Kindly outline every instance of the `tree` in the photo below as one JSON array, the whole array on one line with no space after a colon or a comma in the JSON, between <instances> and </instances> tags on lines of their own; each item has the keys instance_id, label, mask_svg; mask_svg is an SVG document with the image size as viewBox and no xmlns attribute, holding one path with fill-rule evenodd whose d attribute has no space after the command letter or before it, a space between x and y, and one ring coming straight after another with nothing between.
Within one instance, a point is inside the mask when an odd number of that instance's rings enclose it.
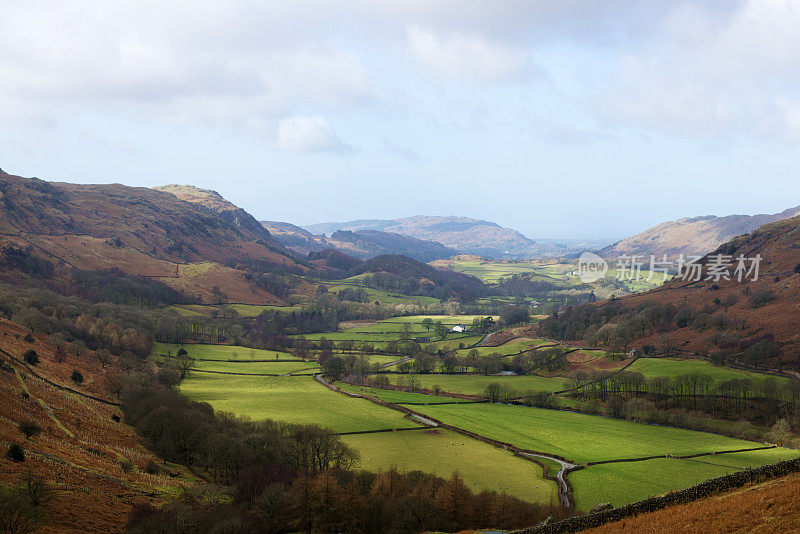
<instances>
[{"instance_id":1,"label":"tree","mask_svg":"<svg viewBox=\"0 0 800 534\"><path fill-rule=\"evenodd\" d=\"M430 331L432 327L433 323L433 321L430 317L426 317L426 318L422 320L422 326L428 331Z\"/></svg>"},{"instance_id":2,"label":"tree","mask_svg":"<svg viewBox=\"0 0 800 534\"><path fill-rule=\"evenodd\" d=\"M72 372L71 377L72 381L76 383L77 384L81 384L84 382L84 378L81 372L76 369L75 368Z\"/></svg>"},{"instance_id":3,"label":"tree","mask_svg":"<svg viewBox=\"0 0 800 534\"><path fill-rule=\"evenodd\" d=\"M25 453L21 446L13 442L9 447L6 453L6 457L13 462L18 463L25 461Z\"/></svg>"},{"instance_id":4,"label":"tree","mask_svg":"<svg viewBox=\"0 0 800 534\"><path fill-rule=\"evenodd\" d=\"M444 325L438 320L434 325L434 330L436 335L439 339L444 340L449 332L450 331L448 327Z\"/></svg>"},{"instance_id":5,"label":"tree","mask_svg":"<svg viewBox=\"0 0 800 534\"><path fill-rule=\"evenodd\" d=\"M195 360L189 356L188 352L182 348L178 351L178 355L176 359L176 365L178 370L180 374L180 380L185 379L190 371L195 365Z\"/></svg>"},{"instance_id":6,"label":"tree","mask_svg":"<svg viewBox=\"0 0 800 534\"><path fill-rule=\"evenodd\" d=\"M31 365L37 365L40 361L38 354L35 350L30 349L25 352L23 356L24 361Z\"/></svg>"},{"instance_id":7,"label":"tree","mask_svg":"<svg viewBox=\"0 0 800 534\"><path fill-rule=\"evenodd\" d=\"M172 368L167 367L161 369L158 374L158 379L160 383L166 387L171 388L177 386L180 382L180 374L177 370Z\"/></svg>"},{"instance_id":8,"label":"tree","mask_svg":"<svg viewBox=\"0 0 800 534\"><path fill-rule=\"evenodd\" d=\"M98 349L95 353L96 356L101 365L101 367L105 368L107 364L111 361L111 353L104 349Z\"/></svg>"},{"instance_id":9,"label":"tree","mask_svg":"<svg viewBox=\"0 0 800 534\"><path fill-rule=\"evenodd\" d=\"M519 306L504 306L500 311L500 322L506 327L521 323L528 322L530 318L529 314L529 310L527 307Z\"/></svg>"},{"instance_id":10,"label":"tree","mask_svg":"<svg viewBox=\"0 0 800 534\"><path fill-rule=\"evenodd\" d=\"M790 446L794 438L791 428L786 419L778 419L769 432L764 436L767 441L781 446Z\"/></svg>"},{"instance_id":11,"label":"tree","mask_svg":"<svg viewBox=\"0 0 800 534\"><path fill-rule=\"evenodd\" d=\"M23 421L18 424L19 430L25 434L26 438L29 439L41 433L41 427L37 424L31 421Z\"/></svg>"}]
</instances>

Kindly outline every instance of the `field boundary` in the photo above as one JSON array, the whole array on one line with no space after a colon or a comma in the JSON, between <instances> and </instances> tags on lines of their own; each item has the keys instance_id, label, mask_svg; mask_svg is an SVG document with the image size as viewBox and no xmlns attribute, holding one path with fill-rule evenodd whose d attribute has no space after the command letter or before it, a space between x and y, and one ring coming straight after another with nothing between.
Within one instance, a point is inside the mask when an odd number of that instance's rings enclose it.
<instances>
[{"instance_id":1,"label":"field boundary","mask_svg":"<svg viewBox=\"0 0 800 534\"><path fill-rule=\"evenodd\" d=\"M347 392L336 386L327 382L321 375L315 375L315 380L333 391L353 397L363 398L375 404L399 411L418 420L428 421L435 425L428 425L429 428L440 428L453 431L471 438L510 452L516 456L536 464L541 468L543 478L557 482L559 493L559 503L566 508L571 507L573 502L571 485L563 475L575 467L575 463L563 457L550 453L525 449L516 446L510 443L499 441L461 428L446 424L435 418L411 409L405 406L388 402L366 394ZM550 475L547 465L533 457L535 456L551 459L561 464L562 468L556 476Z\"/></svg>"},{"instance_id":2,"label":"field boundary","mask_svg":"<svg viewBox=\"0 0 800 534\"><path fill-rule=\"evenodd\" d=\"M69 387L54 382L40 375L36 372L25 362L19 359L0 348L0 353L4 354L22 366L33 376L58 389L72 393L107 405L119 407L120 403L111 401L78 391Z\"/></svg>"},{"instance_id":3,"label":"field boundary","mask_svg":"<svg viewBox=\"0 0 800 534\"><path fill-rule=\"evenodd\" d=\"M512 534L559 534L565 532L572 532L595 527L645 513L662 509L672 505L688 503L723 492L742 487L747 484L760 482L800 471L800 459L794 459L733 473L709 480L685 489L650 498L613 509L570 518L553 523L543 524L513 531Z\"/></svg>"}]
</instances>

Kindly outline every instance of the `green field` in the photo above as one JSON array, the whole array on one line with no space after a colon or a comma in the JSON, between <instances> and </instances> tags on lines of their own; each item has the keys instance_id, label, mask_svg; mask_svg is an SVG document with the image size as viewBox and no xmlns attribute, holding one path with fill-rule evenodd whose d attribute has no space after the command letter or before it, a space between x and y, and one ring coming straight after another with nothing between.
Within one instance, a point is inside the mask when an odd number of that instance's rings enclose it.
<instances>
[{"instance_id":1,"label":"green field","mask_svg":"<svg viewBox=\"0 0 800 534\"><path fill-rule=\"evenodd\" d=\"M426 306L442 302L434 297L404 295L384 290L364 287L360 279L351 278L339 283L334 282L332 283L327 282L323 284L334 294L345 288L361 288L367 293L370 303L378 301L383 305L410 304L418 304L421 306Z\"/></svg>"},{"instance_id":2,"label":"green field","mask_svg":"<svg viewBox=\"0 0 800 534\"><path fill-rule=\"evenodd\" d=\"M698 372L711 376L717 384L732 379L749 379L758 382L770 377L770 375L733 369L729 367L720 366L704 360L694 359L659 358L640 358L625 370L640 372L647 378L660 377L668 377L673 378L682 374ZM787 378L775 376L775 380L779 382L785 382Z\"/></svg>"},{"instance_id":3,"label":"green field","mask_svg":"<svg viewBox=\"0 0 800 534\"><path fill-rule=\"evenodd\" d=\"M385 470L394 466L403 471L418 470L430 472L447 479L455 470L461 475L473 491L490 490L501 492L532 502L557 502L556 484L542 477L541 467L534 463L517 457L506 451L450 431L433 429L426 430L344 436L344 442L360 452L360 467L372 471Z\"/></svg>"},{"instance_id":4,"label":"green field","mask_svg":"<svg viewBox=\"0 0 800 534\"><path fill-rule=\"evenodd\" d=\"M283 352L262 350L238 346L201 344L186 344L182 345L163 343L155 343L152 352L155 356L162 354L175 356L180 347L186 349L190 357L194 359L230 360L235 361L266 360L281 359L290 359L294 358L290 354Z\"/></svg>"},{"instance_id":5,"label":"green field","mask_svg":"<svg viewBox=\"0 0 800 534\"><path fill-rule=\"evenodd\" d=\"M488 375L468 374L457 375L433 374L391 374L390 379L392 384L398 384L402 379L407 386L410 378L416 379L422 388L433 390L435 385L439 386L442 391L446 392L473 395L483 395L488 384L497 383L512 388L520 394L530 390L537 391L556 392L564 389L564 378L552 378L529 375L525 376Z\"/></svg>"},{"instance_id":6,"label":"green field","mask_svg":"<svg viewBox=\"0 0 800 534\"><path fill-rule=\"evenodd\" d=\"M552 345L554 342L536 338L517 338L501 345L495 346L481 346L475 348L480 356L486 356L496 354L503 356L518 354L524 351L545 345ZM466 356L471 349L468 348L457 351L457 356Z\"/></svg>"},{"instance_id":7,"label":"green field","mask_svg":"<svg viewBox=\"0 0 800 534\"><path fill-rule=\"evenodd\" d=\"M566 262L515 261L492 261L460 260L446 262L453 271L472 275L489 284L497 283L510 276L520 274L529 274L532 280L539 280L557 284L561 290L566 290L583 285L576 272L576 263ZM642 270L637 280L620 280L620 284L624 287L624 292L616 291L621 294L645 291L662 285L667 278L661 273ZM589 284L601 298L607 298L611 293L606 287L599 283ZM612 280L617 278L618 272L612 268L606 274L606 279Z\"/></svg>"},{"instance_id":8,"label":"green field","mask_svg":"<svg viewBox=\"0 0 800 534\"><path fill-rule=\"evenodd\" d=\"M378 406L364 399L353 398L331 391L307 376L295 377L253 377L194 373L181 382L180 391L193 400L207 402L215 409L249 417L255 420L268 419L307 424L315 424L341 432L401 428L411 428L420 426L403 417L400 412Z\"/></svg>"},{"instance_id":9,"label":"green field","mask_svg":"<svg viewBox=\"0 0 800 534\"><path fill-rule=\"evenodd\" d=\"M375 388L364 386L351 385L343 383L336 384L343 390L358 393L362 393L373 396L385 401L398 404L409 403L430 403L434 404L456 402L471 402L468 400L464 400L455 398L433 395L429 395L418 393Z\"/></svg>"},{"instance_id":10,"label":"green field","mask_svg":"<svg viewBox=\"0 0 800 534\"><path fill-rule=\"evenodd\" d=\"M597 465L573 472L568 475L573 487L573 495L578 509L588 510L598 503L609 502L615 506L619 506L671 491L682 489L709 479L725 475L749 467L756 467L800 456L800 451L777 448L767 450L706 456L688 460L667 458L637 462L606 464Z\"/></svg>"},{"instance_id":11,"label":"green field","mask_svg":"<svg viewBox=\"0 0 800 534\"><path fill-rule=\"evenodd\" d=\"M755 447L760 444L708 433L636 423L560 410L552 410L497 404L464 404L460 405L420 406L416 410L449 424L527 449L556 454L575 462L586 462L663 455L681 455Z\"/></svg>"},{"instance_id":12,"label":"green field","mask_svg":"<svg viewBox=\"0 0 800 534\"><path fill-rule=\"evenodd\" d=\"M283 375L300 372L309 373L318 372L319 368L315 363L311 362L288 361L286 362L251 362L244 360L240 361L222 362L212 361L195 361L193 368L202 371L233 373L276 375Z\"/></svg>"}]
</instances>

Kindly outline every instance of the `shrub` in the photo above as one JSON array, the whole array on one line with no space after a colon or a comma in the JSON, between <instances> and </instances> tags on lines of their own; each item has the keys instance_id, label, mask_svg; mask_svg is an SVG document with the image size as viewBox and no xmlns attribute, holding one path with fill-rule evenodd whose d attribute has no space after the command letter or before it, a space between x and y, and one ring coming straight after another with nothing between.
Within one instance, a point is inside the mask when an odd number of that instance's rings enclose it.
<instances>
[{"instance_id":1,"label":"shrub","mask_svg":"<svg viewBox=\"0 0 800 534\"><path fill-rule=\"evenodd\" d=\"M23 358L25 362L31 365L37 365L40 361L37 351L31 349L24 353Z\"/></svg>"},{"instance_id":2,"label":"shrub","mask_svg":"<svg viewBox=\"0 0 800 534\"><path fill-rule=\"evenodd\" d=\"M161 468L160 464L156 462L151 460L146 464L145 468L145 472L152 475L157 475L161 472Z\"/></svg>"},{"instance_id":3,"label":"shrub","mask_svg":"<svg viewBox=\"0 0 800 534\"><path fill-rule=\"evenodd\" d=\"M177 370L170 368L163 368L159 371L158 376L159 382L166 387L171 388L177 386L180 382L180 374Z\"/></svg>"},{"instance_id":4,"label":"shrub","mask_svg":"<svg viewBox=\"0 0 800 534\"><path fill-rule=\"evenodd\" d=\"M50 490L41 480L29 474L23 481L12 487L0 485L0 532L12 534L31 532L35 531L44 518L44 511L40 508L50 500Z\"/></svg>"},{"instance_id":5,"label":"shrub","mask_svg":"<svg viewBox=\"0 0 800 534\"><path fill-rule=\"evenodd\" d=\"M81 372L76 369L72 371L71 378L76 384L82 384L84 380L84 378Z\"/></svg>"},{"instance_id":6,"label":"shrub","mask_svg":"<svg viewBox=\"0 0 800 534\"><path fill-rule=\"evenodd\" d=\"M37 424L31 421L23 421L18 424L19 430L25 434L26 438L30 439L32 437L38 435L41 431L41 427Z\"/></svg>"},{"instance_id":7,"label":"shrub","mask_svg":"<svg viewBox=\"0 0 800 534\"><path fill-rule=\"evenodd\" d=\"M134 465L131 461L127 460L120 462L120 466L124 473L129 473L133 470L135 466Z\"/></svg>"},{"instance_id":8,"label":"shrub","mask_svg":"<svg viewBox=\"0 0 800 534\"><path fill-rule=\"evenodd\" d=\"M749 297L748 302L749 307L754 309L762 307L771 301L775 300L775 294L772 290L766 289L762 289L754 293Z\"/></svg>"},{"instance_id":9,"label":"shrub","mask_svg":"<svg viewBox=\"0 0 800 534\"><path fill-rule=\"evenodd\" d=\"M35 341L34 336L33 338L32 334L28 333L23 338L25 342L32 343Z\"/></svg>"},{"instance_id":10,"label":"shrub","mask_svg":"<svg viewBox=\"0 0 800 534\"><path fill-rule=\"evenodd\" d=\"M6 457L12 461L16 463L25 462L25 453L21 446L13 442L9 447L6 453Z\"/></svg>"},{"instance_id":11,"label":"shrub","mask_svg":"<svg viewBox=\"0 0 800 534\"><path fill-rule=\"evenodd\" d=\"M795 266L794 271L796 273L800 273L800 262L799 264Z\"/></svg>"}]
</instances>

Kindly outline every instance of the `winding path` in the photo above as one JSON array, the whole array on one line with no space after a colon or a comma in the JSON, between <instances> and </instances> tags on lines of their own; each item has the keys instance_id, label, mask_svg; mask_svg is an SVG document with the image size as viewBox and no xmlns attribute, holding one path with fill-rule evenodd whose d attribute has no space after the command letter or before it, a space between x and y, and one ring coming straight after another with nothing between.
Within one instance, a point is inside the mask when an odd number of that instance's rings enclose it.
<instances>
[{"instance_id":1,"label":"winding path","mask_svg":"<svg viewBox=\"0 0 800 534\"><path fill-rule=\"evenodd\" d=\"M509 443L504 443L462 428L443 423L419 413L407 407L386 401L380 400L372 396L343 390L337 386L326 381L320 373L313 377L320 384L331 390L351 397L362 398L380 406L403 412L408 417L427 427L441 428L457 432L470 438L479 440L510 452L518 456L529 460L541 466L544 465L535 458L552 460L560 465L560 470L554 475L559 487L559 503L566 508L572 506L571 489L565 477L567 472L578 466L562 458L535 451L526 450ZM547 468L543 466L546 473Z\"/></svg>"},{"instance_id":2,"label":"winding path","mask_svg":"<svg viewBox=\"0 0 800 534\"><path fill-rule=\"evenodd\" d=\"M557 458L541 454L536 454L523 452L519 455L530 457L542 458L554 461L560 465L560 469L555 476L559 485L559 496L562 506L567 507L571 506L571 490L569 485L566 480L566 473L578 466L576 465Z\"/></svg>"}]
</instances>

